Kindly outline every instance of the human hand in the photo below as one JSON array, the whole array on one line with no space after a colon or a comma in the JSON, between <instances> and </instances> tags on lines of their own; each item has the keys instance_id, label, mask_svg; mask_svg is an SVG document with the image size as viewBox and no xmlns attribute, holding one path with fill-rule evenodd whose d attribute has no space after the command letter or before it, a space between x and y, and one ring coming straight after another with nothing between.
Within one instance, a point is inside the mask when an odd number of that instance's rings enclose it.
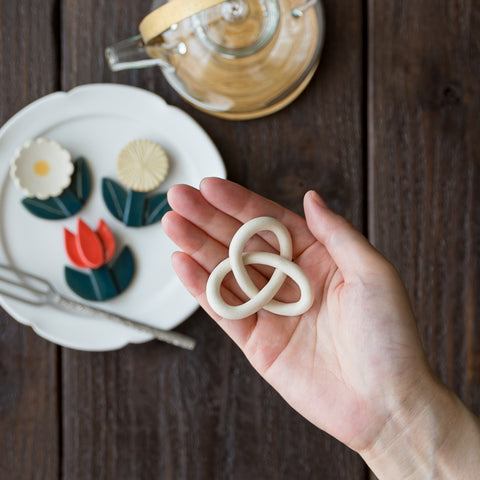
<instances>
[{"instance_id":1,"label":"human hand","mask_svg":"<svg viewBox=\"0 0 480 480\"><path fill-rule=\"evenodd\" d=\"M316 425L357 451L364 451L375 441L386 422L413 393L420 391L428 392L433 381L421 345L408 297L396 271L346 220L332 212L314 192L306 193L304 201L306 220L274 203L228 181L212 178L203 181L199 190L183 185L171 187L168 198L173 211L165 215L163 222L164 230L183 251L175 253L172 259L174 268L183 283L200 304L238 345L261 375L298 411ZM292 235L295 262L304 270L312 284L315 300L310 310L298 317L281 317L263 310L243 320L226 320L218 317L206 302L205 287L209 274L218 263L228 256L228 245L234 233L245 222L257 216L271 216L281 221ZM233 279L227 276L222 293L226 301L233 304L243 303L244 297ZM276 251L271 236L264 232L250 241L246 250ZM288 282L279 293L281 300L295 300L299 295L293 283ZM250 271L253 279L261 285L269 268L258 266Z\"/></svg>"}]
</instances>

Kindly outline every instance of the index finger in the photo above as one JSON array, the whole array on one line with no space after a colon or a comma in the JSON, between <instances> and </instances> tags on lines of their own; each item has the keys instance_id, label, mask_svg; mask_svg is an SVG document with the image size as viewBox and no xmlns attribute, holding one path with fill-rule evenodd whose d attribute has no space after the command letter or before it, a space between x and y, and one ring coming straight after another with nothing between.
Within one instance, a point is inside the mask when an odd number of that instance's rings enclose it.
<instances>
[{"instance_id":1,"label":"index finger","mask_svg":"<svg viewBox=\"0 0 480 480\"><path fill-rule=\"evenodd\" d=\"M286 226L292 236L294 256L298 256L315 242L315 238L308 229L305 219L278 204L259 195L233 182L218 178L205 178L200 185L200 191L203 197L213 206L238 220L243 223L260 216L270 216L277 219Z\"/></svg>"}]
</instances>

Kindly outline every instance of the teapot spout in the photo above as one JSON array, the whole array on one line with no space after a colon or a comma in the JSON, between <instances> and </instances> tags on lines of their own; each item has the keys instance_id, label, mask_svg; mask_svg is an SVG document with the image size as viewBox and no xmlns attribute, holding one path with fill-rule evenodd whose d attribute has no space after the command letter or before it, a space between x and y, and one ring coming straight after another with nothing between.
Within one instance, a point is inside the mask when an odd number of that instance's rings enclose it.
<instances>
[{"instance_id":1,"label":"teapot spout","mask_svg":"<svg viewBox=\"0 0 480 480\"><path fill-rule=\"evenodd\" d=\"M168 58L170 53L177 53L184 54L186 50L185 45L181 46L177 45L176 51L173 52L171 47L167 49L161 43L157 43L150 45L145 45L140 35L138 35L108 47L105 50L105 55L110 69L115 72L120 70L146 68L153 66L159 66L163 68L171 67Z\"/></svg>"}]
</instances>

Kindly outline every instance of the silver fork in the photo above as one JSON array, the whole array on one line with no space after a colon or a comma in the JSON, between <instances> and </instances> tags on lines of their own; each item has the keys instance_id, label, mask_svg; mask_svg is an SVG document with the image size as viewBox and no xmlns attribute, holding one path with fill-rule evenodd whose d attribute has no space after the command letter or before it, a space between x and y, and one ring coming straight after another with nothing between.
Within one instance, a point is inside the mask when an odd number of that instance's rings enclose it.
<instances>
[{"instance_id":1,"label":"silver fork","mask_svg":"<svg viewBox=\"0 0 480 480\"><path fill-rule=\"evenodd\" d=\"M6 264L0 263L0 269L8 271L25 278L36 285L29 284L0 276L0 284L3 283L10 285L16 289L16 292L5 290L0 288L0 295L14 299L24 303L36 306L45 305L50 305L61 310L64 309L74 312L84 314L90 314L125 325L150 334L159 340L189 350L194 350L196 343L194 339L178 332L169 331L145 324L136 320L116 314L73 300L67 298L60 294L54 286L49 281L44 278Z\"/></svg>"}]
</instances>

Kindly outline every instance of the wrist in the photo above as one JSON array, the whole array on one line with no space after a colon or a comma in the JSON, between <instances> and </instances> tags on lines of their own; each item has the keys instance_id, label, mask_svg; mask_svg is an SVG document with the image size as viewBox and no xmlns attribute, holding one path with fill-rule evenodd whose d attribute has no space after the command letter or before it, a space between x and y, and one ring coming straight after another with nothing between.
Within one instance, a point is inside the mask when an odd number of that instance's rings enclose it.
<instances>
[{"instance_id":1,"label":"wrist","mask_svg":"<svg viewBox=\"0 0 480 480\"><path fill-rule=\"evenodd\" d=\"M478 420L451 391L431 377L416 389L416 394L405 397L400 404L393 407L391 413L377 437L368 448L358 452L377 476L381 479L408 479L412 480L429 478L442 479L452 479L461 478L465 480L477 478L480 467L479 455L480 449L480 426Z\"/></svg>"}]
</instances>

